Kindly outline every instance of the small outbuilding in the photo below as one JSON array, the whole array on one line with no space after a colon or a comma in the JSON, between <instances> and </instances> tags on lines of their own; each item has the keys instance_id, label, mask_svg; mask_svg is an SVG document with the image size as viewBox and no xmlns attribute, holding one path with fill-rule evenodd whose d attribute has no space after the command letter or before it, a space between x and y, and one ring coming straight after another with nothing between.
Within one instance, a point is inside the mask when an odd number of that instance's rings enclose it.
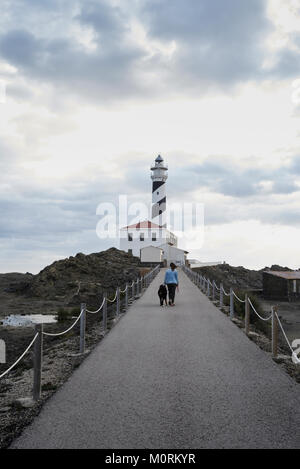
<instances>
[{"instance_id":1,"label":"small outbuilding","mask_svg":"<svg viewBox=\"0 0 300 469\"><path fill-rule=\"evenodd\" d=\"M157 264L159 263L163 265L163 249L153 246L147 246L140 249L140 259L143 264Z\"/></svg>"},{"instance_id":2,"label":"small outbuilding","mask_svg":"<svg viewBox=\"0 0 300 469\"><path fill-rule=\"evenodd\" d=\"M170 243L166 243L164 244L159 247L163 249L163 257L166 265L168 265L172 262L176 265L180 266L181 265L185 265L187 262L187 257L188 251L183 250L178 248Z\"/></svg>"},{"instance_id":3,"label":"small outbuilding","mask_svg":"<svg viewBox=\"0 0 300 469\"><path fill-rule=\"evenodd\" d=\"M263 274L263 294L264 298L269 300L286 301L295 301L300 299L300 271L264 271Z\"/></svg>"}]
</instances>

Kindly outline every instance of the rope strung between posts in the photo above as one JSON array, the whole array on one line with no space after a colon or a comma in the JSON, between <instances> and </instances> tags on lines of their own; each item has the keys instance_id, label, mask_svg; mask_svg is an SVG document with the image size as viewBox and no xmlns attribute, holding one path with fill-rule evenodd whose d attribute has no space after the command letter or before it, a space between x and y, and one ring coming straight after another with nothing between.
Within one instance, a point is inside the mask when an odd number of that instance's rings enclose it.
<instances>
[{"instance_id":1,"label":"rope strung between posts","mask_svg":"<svg viewBox=\"0 0 300 469\"><path fill-rule=\"evenodd\" d=\"M81 317L83 313L83 309L80 314L72 325L66 330L60 333L50 333L42 332L43 335L48 336L54 337L61 336L65 334L71 330L77 323Z\"/></svg>"},{"instance_id":2,"label":"rope strung between posts","mask_svg":"<svg viewBox=\"0 0 300 469\"><path fill-rule=\"evenodd\" d=\"M248 300L248 301L256 315L262 320L267 322L268 321L272 318L272 312L271 314L268 318L264 318L261 316L260 315L256 310L251 301L249 297Z\"/></svg>"},{"instance_id":3,"label":"rope strung between posts","mask_svg":"<svg viewBox=\"0 0 300 469\"><path fill-rule=\"evenodd\" d=\"M127 287L123 290L120 290L120 294L121 292L122 294L126 292L128 288L128 285L125 286Z\"/></svg>"},{"instance_id":4,"label":"rope strung between posts","mask_svg":"<svg viewBox=\"0 0 300 469\"><path fill-rule=\"evenodd\" d=\"M294 351L287 337L281 322L278 316L277 312L275 312L275 315L282 332L287 343L293 355L294 355Z\"/></svg>"},{"instance_id":5,"label":"rope strung between posts","mask_svg":"<svg viewBox=\"0 0 300 469\"><path fill-rule=\"evenodd\" d=\"M30 344L29 345L23 353L17 360L14 364L3 373L0 375L0 379L2 378L12 370L22 359L25 356L32 346L37 338L39 334L39 331L34 337Z\"/></svg>"},{"instance_id":6,"label":"rope strung between posts","mask_svg":"<svg viewBox=\"0 0 300 469\"><path fill-rule=\"evenodd\" d=\"M90 314L95 314L101 311L103 307L105 302L105 298L104 297L101 305L98 310L94 311L90 311L86 309L86 312Z\"/></svg>"},{"instance_id":7,"label":"rope strung between posts","mask_svg":"<svg viewBox=\"0 0 300 469\"><path fill-rule=\"evenodd\" d=\"M220 287L219 289L217 285L214 280L213 284L214 282L215 288L218 290L216 291L220 291Z\"/></svg>"},{"instance_id":8,"label":"rope strung between posts","mask_svg":"<svg viewBox=\"0 0 300 469\"><path fill-rule=\"evenodd\" d=\"M233 290L232 289L233 294L238 301L242 303L246 303L246 300L242 300L237 296Z\"/></svg>"},{"instance_id":9,"label":"rope strung between posts","mask_svg":"<svg viewBox=\"0 0 300 469\"><path fill-rule=\"evenodd\" d=\"M107 301L111 303L114 303L117 297L117 291L116 291L114 299L111 300L107 298Z\"/></svg>"},{"instance_id":10,"label":"rope strung between posts","mask_svg":"<svg viewBox=\"0 0 300 469\"><path fill-rule=\"evenodd\" d=\"M230 296L230 293L226 293L226 292L223 286L222 285L222 289L223 293L227 296Z\"/></svg>"}]
</instances>

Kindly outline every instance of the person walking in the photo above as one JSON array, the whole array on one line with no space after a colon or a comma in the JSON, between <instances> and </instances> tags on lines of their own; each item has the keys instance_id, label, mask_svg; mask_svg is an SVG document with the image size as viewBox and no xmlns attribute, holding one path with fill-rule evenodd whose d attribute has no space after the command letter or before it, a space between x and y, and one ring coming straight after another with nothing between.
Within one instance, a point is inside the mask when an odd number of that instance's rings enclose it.
<instances>
[{"instance_id":1,"label":"person walking","mask_svg":"<svg viewBox=\"0 0 300 469\"><path fill-rule=\"evenodd\" d=\"M170 306L174 306L175 295L176 287L178 291L178 287L179 289L178 274L176 268L177 268L175 264L171 262L170 267L167 271L166 270L164 282L168 289L169 299L169 304Z\"/></svg>"}]
</instances>

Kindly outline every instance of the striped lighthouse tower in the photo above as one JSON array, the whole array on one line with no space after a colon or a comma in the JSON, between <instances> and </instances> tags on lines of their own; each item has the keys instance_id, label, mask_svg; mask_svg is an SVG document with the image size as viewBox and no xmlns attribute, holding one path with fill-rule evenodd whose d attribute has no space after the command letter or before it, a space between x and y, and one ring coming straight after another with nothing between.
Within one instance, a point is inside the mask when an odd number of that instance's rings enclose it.
<instances>
[{"instance_id":1,"label":"striped lighthouse tower","mask_svg":"<svg viewBox=\"0 0 300 469\"><path fill-rule=\"evenodd\" d=\"M151 177L153 182L152 191L152 222L162 227L166 228L166 219L167 221L166 212L166 183L168 176L168 168L163 159L160 155L156 158L154 166L151 167L152 175Z\"/></svg>"}]
</instances>

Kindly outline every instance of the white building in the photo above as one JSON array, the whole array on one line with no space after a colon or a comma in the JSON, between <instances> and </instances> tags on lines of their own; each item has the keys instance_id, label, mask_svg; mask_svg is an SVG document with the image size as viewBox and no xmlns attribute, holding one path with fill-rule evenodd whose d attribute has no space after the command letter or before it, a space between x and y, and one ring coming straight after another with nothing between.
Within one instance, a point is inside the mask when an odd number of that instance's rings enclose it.
<instances>
[{"instance_id":1,"label":"white building","mask_svg":"<svg viewBox=\"0 0 300 469\"><path fill-rule=\"evenodd\" d=\"M168 168L163 159L160 155L156 159L154 164L151 168L152 173L151 177L152 181L152 221L147 220L125 227L120 230L120 249L127 252L131 253L135 256L140 257L142 262L153 263L165 261L168 266L172 261L177 265L185 264L186 260L187 252L177 248L178 241L176 236L166 228L166 183L168 176Z\"/></svg>"},{"instance_id":2,"label":"white building","mask_svg":"<svg viewBox=\"0 0 300 469\"><path fill-rule=\"evenodd\" d=\"M187 256L188 252L177 247L169 243L164 244L159 247L164 250L163 251L163 257L167 265L168 267L172 261L175 265L185 265L187 258Z\"/></svg>"},{"instance_id":3,"label":"white building","mask_svg":"<svg viewBox=\"0 0 300 469\"><path fill-rule=\"evenodd\" d=\"M141 262L146 263L162 263L164 259L163 258L163 249L156 247L152 246L149 246L141 248L141 253L140 258Z\"/></svg>"},{"instance_id":4,"label":"white building","mask_svg":"<svg viewBox=\"0 0 300 469\"><path fill-rule=\"evenodd\" d=\"M141 249L148 246L159 247L164 244L169 243L177 247L177 237L166 228L162 228L158 225L150 221L146 221L125 227L120 230L120 249L126 252L132 253L135 256L140 257Z\"/></svg>"}]
</instances>

